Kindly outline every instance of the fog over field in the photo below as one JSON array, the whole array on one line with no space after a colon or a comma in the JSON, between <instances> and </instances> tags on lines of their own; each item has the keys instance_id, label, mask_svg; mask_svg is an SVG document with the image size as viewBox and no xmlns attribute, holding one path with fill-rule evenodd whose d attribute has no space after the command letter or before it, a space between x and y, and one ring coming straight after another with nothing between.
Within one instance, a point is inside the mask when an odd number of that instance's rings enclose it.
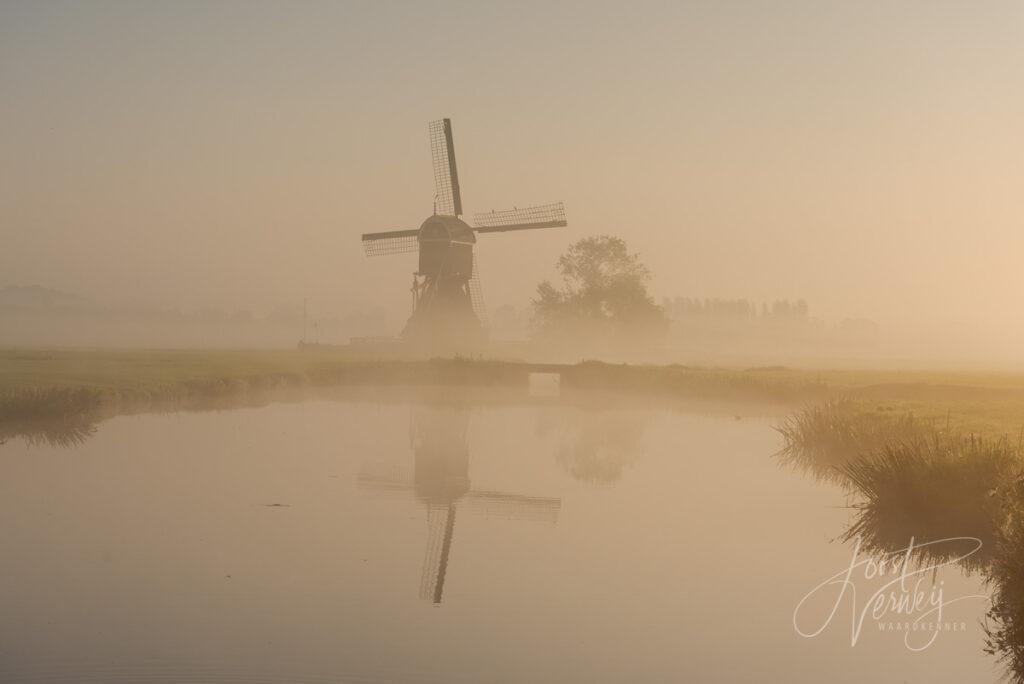
<instances>
[{"instance_id":1,"label":"fog over field","mask_svg":"<svg viewBox=\"0 0 1024 684\"><path fill-rule=\"evenodd\" d=\"M0 684L318 683L583 684L670 682L1024 682L1024 80L1024 3L1019 0L636 0L0 0Z\"/></svg>"},{"instance_id":2,"label":"fog over field","mask_svg":"<svg viewBox=\"0 0 1024 684\"><path fill-rule=\"evenodd\" d=\"M620 235L650 270L653 299L747 299L754 307L804 300L826 327L876 325L870 345L833 355L1017 366L1021 360L1022 216L1024 9L1019 3L655 3L384 4L174 3L50 2L0 4L0 286L51 288L111 310L171 311L186 316L290 319L281 333L189 334L181 322L131 325L161 332L157 339L102 322L39 328L4 313L0 344L291 345L302 335L294 319L304 300L331 343L362 335L399 335L409 312L414 254L368 260L358 243L361 233L416 228L433 211L428 121L451 117L466 212L565 201L567 228L481 236L475 252L488 311L524 317L540 280L554 278L556 260L572 242L591 235Z\"/></svg>"}]
</instances>

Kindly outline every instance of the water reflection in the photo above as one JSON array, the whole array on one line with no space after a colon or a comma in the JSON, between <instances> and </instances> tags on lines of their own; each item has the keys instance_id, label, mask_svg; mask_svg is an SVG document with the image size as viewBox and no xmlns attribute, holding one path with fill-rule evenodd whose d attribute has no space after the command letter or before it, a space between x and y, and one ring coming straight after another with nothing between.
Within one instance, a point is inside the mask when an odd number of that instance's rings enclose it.
<instances>
[{"instance_id":1,"label":"water reflection","mask_svg":"<svg viewBox=\"0 0 1024 684\"><path fill-rule=\"evenodd\" d=\"M413 472L411 480L401 473L374 473L366 463L358 476L360 485L372 489L387 490L404 489L410 491L427 509L427 536L419 592L420 598L441 604L453 543L457 510L461 507L470 512L513 519L524 519L553 524L557 522L562 500L556 498L531 496L490 490L472 489L469 475L470 456L467 435L471 412L466 406L426 406L414 407L409 428L410 448L413 458Z\"/></svg>"},{"instance_id":2,"label":"water reflection","mask_svg":"<svg viewBox=\"0 0 1024 684\"><path fill-rule=\"evenodd\" d=\"M559 466L575 480L592 484L610 484L620 481L625 469L633 465L643 453L644 422L639 413L625 411L585 410L570 416L561 415L557 416L545 415L538 426L541 433L556 432L555 459Z\"/></svg>"},{"instance_id":3,"label":"water reflection","mask_svg":"<svg viewBox=\"0 0 1024 684\"><path fill-rule=\"evenodd\" d=\"M853 651L840 640L800 641L789 628L797 594L841 567L845 548L822 549L818 541L843 527L842 494L785 473L764 457L778 443L766 423L659 409L646 403L565 396L556 401L484 398L447 387L432 394L397 390L389 402L362 393L352 402L319 401L216 414L145 415L105 422L98 437L67 453L46 449L27 454L8 448L0 507L0 546L6 548L0 681L41 681L54 671L66 681L86 681L91 659L109 669L91 680L169 680L189 666L193 679L252 681L489 681L499 672L508 681L830 681L838 670L847 681L867 681L883 667L891 680L918 681L923 664L959 681L978 681L978 645L960 639L924 658L895 658L872 643ZM966 584L946 575L952 595ZM339 495L355 486L366 488L361 497ZM309 677L285 676L297 663Z\"/></svg>"},{"instance_id":4,"label":"water reflection","mask_svg":"<svg viewBox=\"0 0 1024 684\"><path fill-rule=\"evenodd\" d=\"M96 423L87 419L76 419L70 420L57 419L53 420L29 420L13 422L0 422L0 446L12 439L22 439L30 447L46 445L46 446L66 448L80 445L95 434L97 427Z\"/></svg>"}]
</instances>

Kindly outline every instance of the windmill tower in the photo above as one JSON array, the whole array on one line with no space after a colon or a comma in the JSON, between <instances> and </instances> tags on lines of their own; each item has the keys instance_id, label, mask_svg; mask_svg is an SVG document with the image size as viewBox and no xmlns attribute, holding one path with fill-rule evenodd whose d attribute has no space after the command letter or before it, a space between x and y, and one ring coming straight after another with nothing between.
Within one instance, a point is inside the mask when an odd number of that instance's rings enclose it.
<instances>
[{"instance_id":1,"label":"windmill tower","mask_svg":"<svg viewBox=\"0 0 1024 684\"><path fill-rule=\"evenodd\" d=\"M557 522L562 500L555 498L526 496L490 490L476 490L471 487L469 476L469 450L466 438L469 414L465 408L423 408L415 410L410 430L410 444L414 457L414 469L412 477L390 474L377 474L363 470L358 478L360 488L389 491L404 489L411 491L427 508L427 541L425 546L419 593L420 598L437 604L441 603L453 544L456 515L458 508L491 516L551 523Z\"/></svg>"},{"instance_id":2,"label":"windmill tower","mask_svg":"<svg viewBox=\"0 0 1024 684\"><path fill-rule=\"evenodd\" d=\"M463 209L450 118L429 123L435 189L433 214L417 229L362 234L362 242L368 257L415 252L419 253L418 269L413 273L412 294L412 314L402 333L403 338L434 347L471 346L482 340L486 316L473 250L478 234L549 228L567 226L562 202L526 208L477 213L472 227L462 220Z\"/></svg>"}]
</instances>

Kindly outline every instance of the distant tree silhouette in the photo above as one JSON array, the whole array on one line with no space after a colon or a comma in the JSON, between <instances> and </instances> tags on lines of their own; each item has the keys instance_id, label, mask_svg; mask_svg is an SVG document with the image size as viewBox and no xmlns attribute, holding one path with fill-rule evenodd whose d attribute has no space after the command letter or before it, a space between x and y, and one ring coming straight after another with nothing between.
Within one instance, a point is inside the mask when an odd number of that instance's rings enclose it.
<instances>
[{"instance_id":1,"label":"distant tree silhouette","mask_svg":"<svg viewBox=\"0 0 1024 684\"><path fill-rule=\"evenodd\" d=\"M625 241L619 237L603 235L582 239L570 246L560 258L557 265L562 277L562 287L558 288L547 280L539 284L536 298L532 300L534 328L540 337L558 337L569 338L580 335L596 335L602 338L635 339L663 334L667 328L664 312L647 292L650 271L640 261L638 255L629 253Z\"/></svg>"}]
</instances>

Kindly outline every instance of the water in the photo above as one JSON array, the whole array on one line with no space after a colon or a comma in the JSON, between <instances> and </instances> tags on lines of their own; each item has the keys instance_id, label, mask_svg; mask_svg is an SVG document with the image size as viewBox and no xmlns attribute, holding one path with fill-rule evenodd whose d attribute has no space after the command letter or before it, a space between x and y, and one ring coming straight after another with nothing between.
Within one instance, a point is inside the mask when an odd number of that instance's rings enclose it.
<instances>
[{"instance_id":1,"label":"water","mask_svg":"<svg viewBox=\"0 0 1024 684\"><path fill-rule=\"evenodd\" d=\"M772 417L735 409L693 412L660 407L558 401L464 402L448 390L429 401L368 403L320 400L214 412L120 417L104 422L91 438L69 448L12 440L0 448L0 682L735 682L996 681L1002 670L982 649L983 600L964 600L947 607L946 618L966 626L916 653L906 647L903 634L880 632L871 617L854 647L846 603L820 635L805 639L794 630L794 610L808 591L851 564L852 545L836 541L853 516L841 491L781 467L771 456L780 446ZM927 587L941 585L947 597L984 593L981 580L949 566L927 576ZM825 613L830 597L811 599L807 625Z\"/></svg>"}]
</instances>

